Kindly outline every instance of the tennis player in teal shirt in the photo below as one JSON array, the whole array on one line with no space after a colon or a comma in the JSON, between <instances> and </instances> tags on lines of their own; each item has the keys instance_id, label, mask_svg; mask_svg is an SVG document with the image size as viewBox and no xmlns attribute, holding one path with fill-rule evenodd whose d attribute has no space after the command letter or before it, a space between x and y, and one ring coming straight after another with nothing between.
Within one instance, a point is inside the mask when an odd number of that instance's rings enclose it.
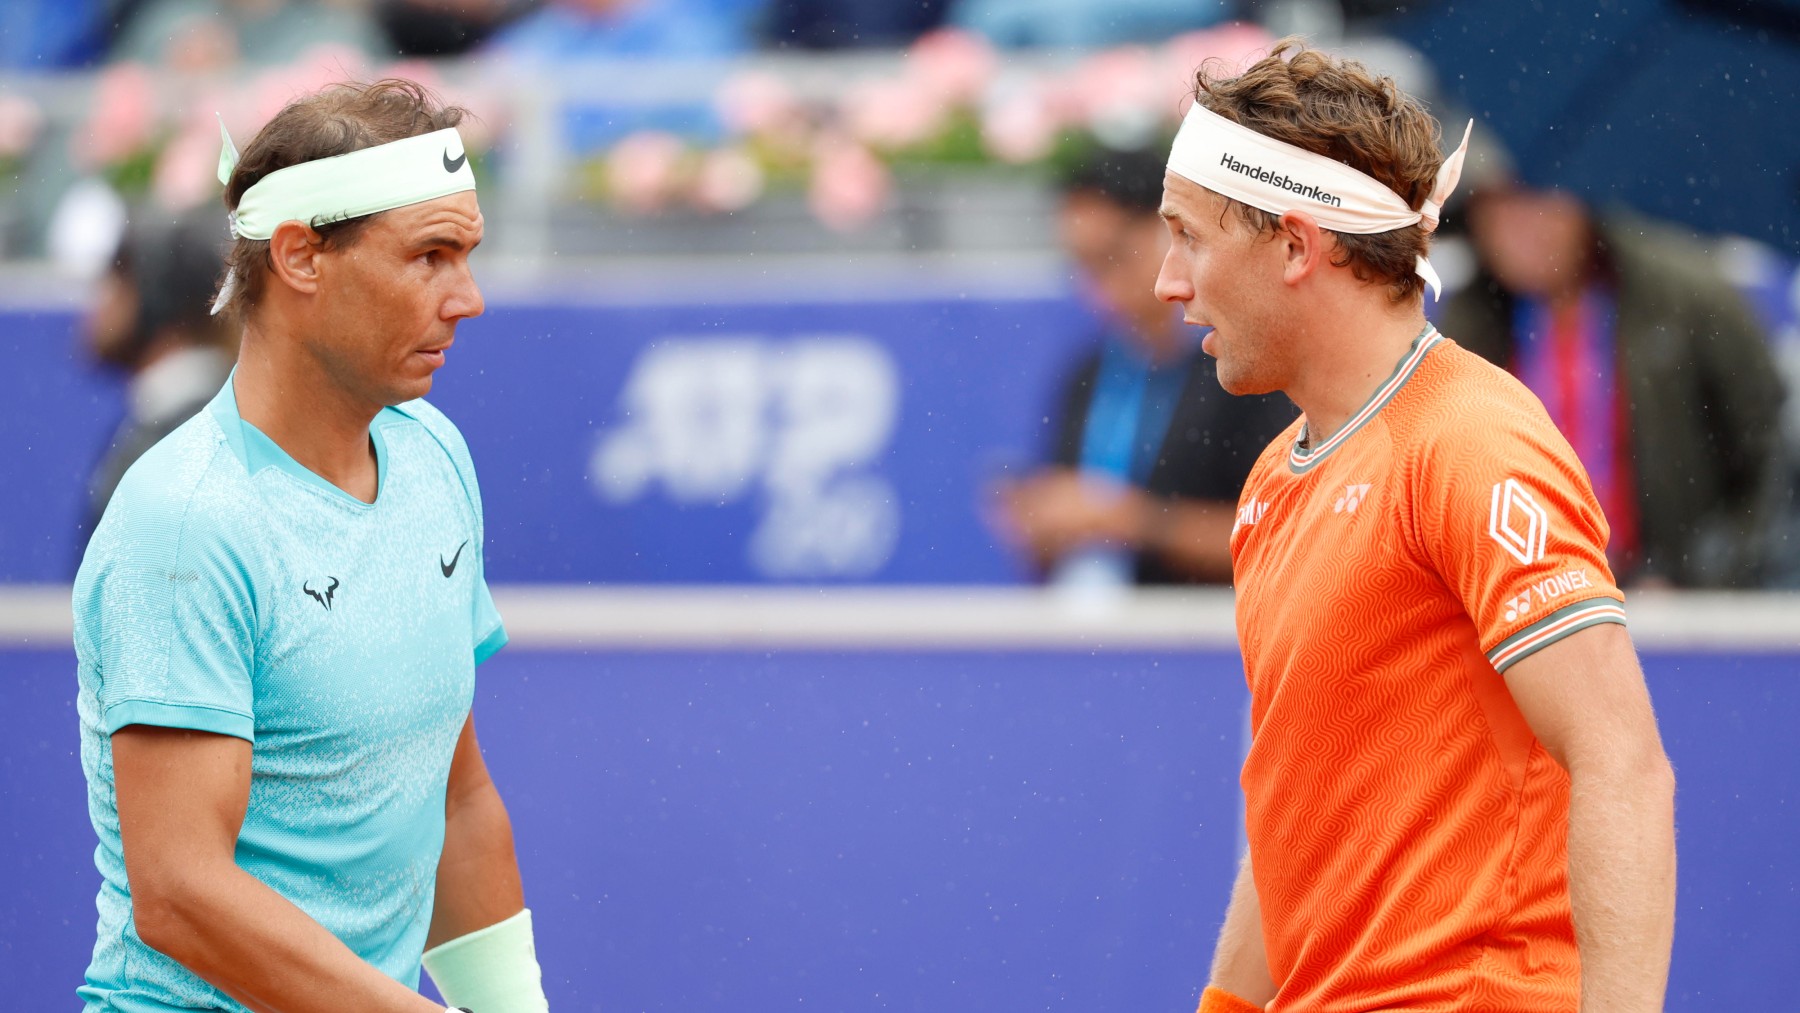
<instances>
[{"instance_id":1,"label":"tennis player in teal shirt","mask_svg":"<svg viewBox=\"0 0 1800 1013\"><path fill-rule=\"evenodd\" d=\"M483 311L468 260L484 228L453 109L414 85L393 81L329 89L290 104L238 157L227 136L220 166L237 238L219 307L244 327L238 368L209 406L142 457L121 482L90 544L74 590L82 753L102 881L96 949L80 994L88 1011L442 1012L417 991L422 963L449 1002L477 1013L541 1013L547 1009L506 812L483 764L471 712L476 667L507 641L484 576L482 508L473 463L458 429L423 399L461 321Z\"/></svg>"}]
</instances>

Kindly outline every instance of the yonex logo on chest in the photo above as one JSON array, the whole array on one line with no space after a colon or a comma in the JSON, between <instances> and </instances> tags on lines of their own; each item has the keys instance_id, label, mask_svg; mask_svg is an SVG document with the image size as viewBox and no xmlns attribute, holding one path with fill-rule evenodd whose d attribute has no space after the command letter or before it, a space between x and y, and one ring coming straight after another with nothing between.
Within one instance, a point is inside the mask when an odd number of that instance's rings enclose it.
<instances>
[{"instance_id":1,"label":"yonex logo on chest","mask_svg":"<svg viewBox=\"0 0 1800 1013\"><path fill-rule=\"evenodd\" d=\"M1334 502L1333 513L1353 513L1368 494L1371 488L1371 484L1353 484L1345 486L1345 492Z\"/></svg>"}]
</instances>

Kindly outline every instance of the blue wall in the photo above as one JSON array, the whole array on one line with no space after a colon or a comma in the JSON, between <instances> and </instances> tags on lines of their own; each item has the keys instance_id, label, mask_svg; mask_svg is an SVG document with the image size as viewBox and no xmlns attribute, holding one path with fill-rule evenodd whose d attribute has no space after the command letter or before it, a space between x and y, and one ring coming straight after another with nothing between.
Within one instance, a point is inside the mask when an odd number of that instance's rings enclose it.
<instances>
[{"instance_id":1,"label":"blue wall","mask_svg":"<svg viewBox=\"0 0 1800 1013\"><path fill-rule=\"evenodd\" d=\"M934 298L916 295L863 303L798 300L724 306L498 303L462 328L430 398L455 419L471 444L482 479L489 534L489 574L497 582L747 583L752 582L1010 583L1028 575L983 519L982 503L993 483L1041 460L1061 380L1099 325L1073 298ZM74 350L72 314L0 310L0 359L10 367L0 425L0 582L66 582L74 573L85 476L120 418L120 385L82 363ZM1800 363L1800 276L1789 259L1770 255L1741 280L1783 356Z\"/></svg>"},{"instance_id":2,"label":"blue wall","mask_svg":"<svg viewBox=\"0 0 1800 1013\"><path fill-rule=\"evenodd\" d=\"M1186 1010L1197 996L1227 893L1239 829L1235 778L1245 691L1231 652L563 653L507 650L482 670L476 717L493 772L512 810L551 998L564 1011L613 1010ZM1790 1008L1789 952L1800 928L1800 769L1790 746L1800 715L1792 655L1650 654L1645 659L1667 742L1680 776L1681 888L1670 1011ZM68 1009L92 944L96 882L78 757L70 654L0 651L0 708L12 730L0 746L0 971L10 1009Z\"/></svg>"},{"instance_id":3,"label":"blue wall","mask_svg":"<svg viewBox=\"0 0 1800 1013\"><path fill-rule=\"evenodd\" d=\"M463 326L430 398L460 424L480 469L488 518L490 579L501 581L737 582L752 581L1008 582L1022 573L980 518L981 494L995 479L1039 458L1056 387L1095 324L1075 303L1059 299L915 299L876 304L764 304L733 306L498 306ZM77 360L68 313L0 313L0 356L12 368L0 414L0 472L10 489L31 492L0 498L0 582L63 582L73 574L85 477L121 416L118 384Z\"/></svg>"}]
</instances>

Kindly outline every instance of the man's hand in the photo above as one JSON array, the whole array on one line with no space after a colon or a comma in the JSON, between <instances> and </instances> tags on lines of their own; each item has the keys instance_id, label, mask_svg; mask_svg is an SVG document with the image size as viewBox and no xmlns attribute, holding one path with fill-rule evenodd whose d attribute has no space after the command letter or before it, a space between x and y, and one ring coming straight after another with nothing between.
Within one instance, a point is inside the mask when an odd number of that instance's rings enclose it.
<instances>
[{"instance_id":1,"label":"man's hand","mask_svg":"<svg viewBox=\"0 0 1800 1013\"><path fill-rule=\"evenodd\" d=\"M369 965L295 905L235 865L235 846L249 802L252 744L237 737L133 724L112 735L115 792L134 920L139 938L258 1013L339 1013L348 1007L371 1013L441 1013L442 1008Z\"/></svg>"},{"instance_id":2,"label":"man's hand","mask_svg":"<svg viewBox=\"0 0 1800 1013\"><path fill-rule=\"evenodd\" d=\"M1144 533L1147 498L1139 489L1065 468L1054 468L1001 488L999 496L1005 527L1042 563L1056 560L1079 546L1097 543L1135 549Z\"/></svg>"}]
</instances>

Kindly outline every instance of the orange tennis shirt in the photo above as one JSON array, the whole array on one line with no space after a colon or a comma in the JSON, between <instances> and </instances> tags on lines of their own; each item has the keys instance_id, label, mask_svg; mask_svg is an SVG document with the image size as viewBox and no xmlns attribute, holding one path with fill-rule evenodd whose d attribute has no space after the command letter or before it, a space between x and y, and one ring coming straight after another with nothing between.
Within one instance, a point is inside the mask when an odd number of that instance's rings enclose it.
<instances>
[{"instance_id":1,"label":"orange tennis shirt","mask_svg":"<svg viewBox=\"0 0 1800 1013\"><path fill-rule=\"evenodd\" d=\"M1533 395L1512 377L1428 328L1366 406L1329 440L1303 448L1304 418L1264 452L1243 489L1232 539L1238 628L1252 700L1252 744L1242 771L1250 852L1270 969L1279 989L1268 1013L1367 1013L1374 1010L1575 1013L1580 976L1566 880L1568 776L1536 740L1508 692L1502 673L1512 664L1580 628L1624 620L1621 596L1605 560L1607 525L1577 458Z\"/></svg>"}]
</instances>

